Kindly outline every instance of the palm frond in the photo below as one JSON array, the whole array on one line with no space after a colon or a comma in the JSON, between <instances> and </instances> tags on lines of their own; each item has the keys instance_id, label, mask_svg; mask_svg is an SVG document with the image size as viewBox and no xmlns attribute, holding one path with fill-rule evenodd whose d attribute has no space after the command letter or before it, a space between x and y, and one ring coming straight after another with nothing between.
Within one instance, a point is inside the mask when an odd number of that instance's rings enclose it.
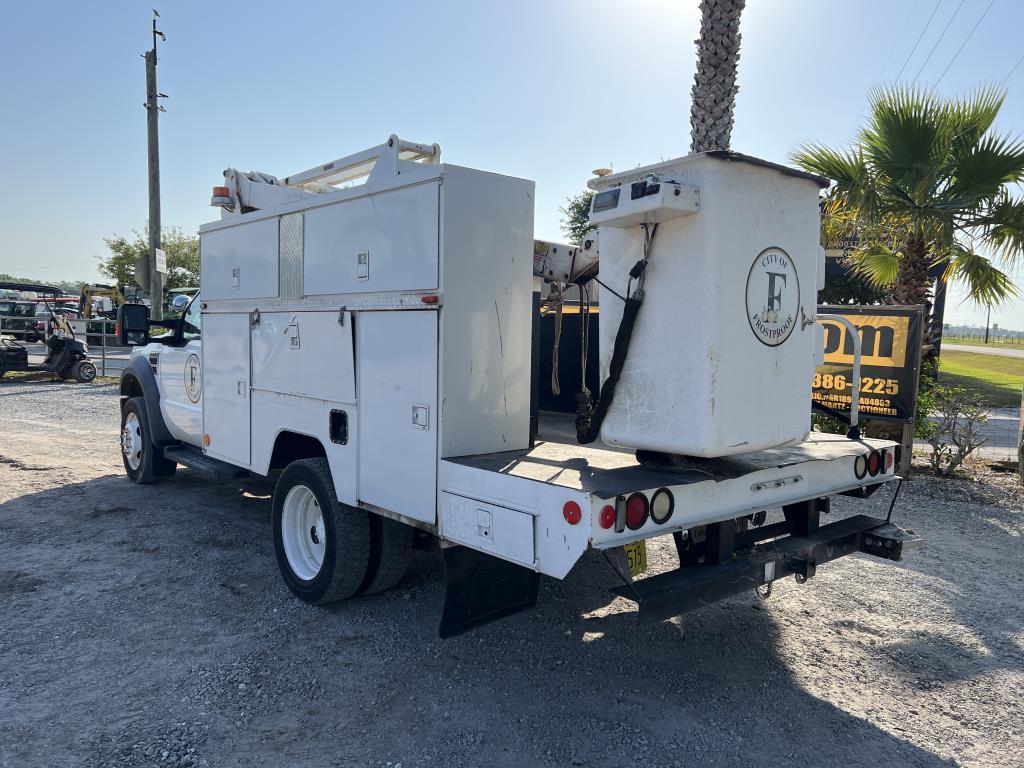
<instances>
[{"instance_id":1,"label":"palm frond","mask_svg":"<svg viewBox=\"0 0 1024 768\"><path fill-rule=\"evenodd\" d=\"M899 275L902 258L901 252L885 243L877 241L873 241L866 244L853 251L846 259L855 273L863 277L871 284L877 287L888 287L895 283Z\"/></svg>"},{"instance_id":2,"label":"palm frond","mask_svg":"<svg viewBox=\"0 0 1024 768\"><path fill-rule=\"evenodd\" d=\"M999 86L990 85L982 87L968 95L964 95L946 102L947 117L955 127L955 131L952 148L955 155L960 156L970 151L991 128L1006 97L1006 90Z\"/></svg>"},{"instance_id":3,"label":"palm frond","mask_svg":"<svg viewBox=\"0 0 1024 768\"><path fill-rule=\"evenodd\" d=\"M833 190L843 197L846 206L866 212L873 213L876 206L876 195L869 170L860 151L854 148L846 151L832 149L815 143L801 145L791 156L792 161L805 171L826 177L836 182Z\"/></svg>"},{"instance_id":4,"label":"palm frond","mask_svg":"<svg viewBox=\"0 0 1024 768\"><path fill-rule=\"evenodd\" d=\"M967 208L994 197L1005 184L1020 181L1024 176L1024 142L994 135L988 135L981 138L972 148L957 159L953 177L948 185L939 195L939 203L950 210Z\"/></svg>"},{"instance_id":5,"label":"palm frond","mask_svg":"<svg viewBox=\"0 0 1024 768\"><path fill-rule=\"evenodd\" d=\"M874 173L889 180L890 186L894 186L918 203L922 202L928 192L936 183L936 171L940 169L954 136L954 128L946 118L943 102L934 94L914 87L898 85L874 91L871 96L871 114L868 125L861 130L859 138L868 164Z\"/></svg>"},{"instance_id":6,"label":"palm frond","mask_svg":"<svg viewBox=\"0 0 1024 768\"><path fill-rule=\"evenodd\" d=\"M1019 296L1017 288L1011 277L994 265L990 259L968 248L959 248L950 254L945 271L945 278L963 283L967 290L968 298L978 305L997 307Z\"/></svg>"},{"instance_id":7,"label":"palm frond","mask_svg":"<svg viewBox=\"0 0 1024 768\"><path fill-rule=\"evenodd\" d=\"M978 215L966 221L966 226L980 231L983 242L995 249L1005 265L1016 265L1024 256L1024 199L1011 197L1004 189L996 197L994 202Z\"/></svg>"}]
</instances>

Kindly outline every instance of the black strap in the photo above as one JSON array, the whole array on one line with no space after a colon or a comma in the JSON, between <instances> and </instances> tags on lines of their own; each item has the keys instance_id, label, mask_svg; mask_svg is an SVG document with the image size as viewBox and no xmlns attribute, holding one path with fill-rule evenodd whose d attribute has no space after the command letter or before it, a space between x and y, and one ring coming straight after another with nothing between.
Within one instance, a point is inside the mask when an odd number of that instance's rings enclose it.
<instances>
[{"instance_id":1,"label":"black strap","mask_svg":"<svg viewBox=\"0 0 1024 768\"><path fill-rule=\"evenodd\" d=\"M622 371L642 300L633 296L625 300L623 314L616 335L608 376L602 386L599 402L592 413L581 412L588 410L583 402L579 403L584 408L579 408L576 423L578 443L587 444L595 441L599 435L601 426L614 397L616 387ZM581 392L581 398L589 399L589 392L584 388Z\"/></svg>"}]
</instances>

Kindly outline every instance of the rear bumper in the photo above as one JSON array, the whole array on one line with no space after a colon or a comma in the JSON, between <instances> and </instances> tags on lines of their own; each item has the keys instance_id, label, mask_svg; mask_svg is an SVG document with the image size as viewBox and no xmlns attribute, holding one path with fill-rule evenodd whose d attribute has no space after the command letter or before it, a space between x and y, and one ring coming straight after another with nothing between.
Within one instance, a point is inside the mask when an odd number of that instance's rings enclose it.
<instances>
[{"instance_id":1,"label":"rear bumper","mask_svg":"<svg viewBox=\"0 0 1024 768\"><path fill-rule=\"evenodd\" d=\"M904 551L922 545L922 540L912 531L905 530L883 519L858 515L817 528L803 536L793 535L736 549L729 560L715 564L694 565L625 584L611 590L618 595L637 602L639 610L638 621L643 624L657 622L792 575L802 578L811 578L819 565L858 552L895 561L900 560Z\"/></svg>"}]
</instances>

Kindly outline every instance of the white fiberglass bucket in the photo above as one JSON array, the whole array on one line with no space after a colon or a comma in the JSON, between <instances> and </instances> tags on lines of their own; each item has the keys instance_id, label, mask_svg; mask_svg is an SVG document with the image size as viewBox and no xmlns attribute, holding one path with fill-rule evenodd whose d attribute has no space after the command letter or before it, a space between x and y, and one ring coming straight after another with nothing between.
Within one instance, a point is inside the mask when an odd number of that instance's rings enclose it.
<instances>
[{"instance_id":1,"label":"white fiberglass bucket","mask_svg":"<svg viewBox=\"0 0 1024 768\"><path fill-rule=\"evenodd\" d=\"M819 190L826 180L733 153L709 153L695 155L593 180L589 184L596 191L621 190L604 198L624 213L618 221L610 207L599 214L601 280L618 294L626 295L630 270L643 255L644 233L631 211L643 206L631 184L645 179L649 188L674 182L688 195L697 190L696 210L638 214L660 221L646 272L645 294L614 400L602 426L601 438L611 445L703 457L724 456L798 442L809 434L815 347L822 337L813 318L824 273L823 251L819 247ZM602 377L606 377L624 302L602 287L600 334Z\"/></svg>"}]
</instances>

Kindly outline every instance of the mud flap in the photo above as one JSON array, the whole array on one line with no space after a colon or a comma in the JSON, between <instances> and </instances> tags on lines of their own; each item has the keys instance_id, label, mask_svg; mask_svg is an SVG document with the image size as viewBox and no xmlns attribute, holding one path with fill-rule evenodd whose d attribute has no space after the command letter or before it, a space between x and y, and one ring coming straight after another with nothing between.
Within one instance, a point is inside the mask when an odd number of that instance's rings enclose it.
<instances>
[{"instance_id":1,"label":"mud flap","mask_svg":"<svg viewBox=\"0 0 1024 768\"><path fill-rule=\"evenodd\" d=\"M534 606L538 596L539 576L537 572L463 546L451 546L442 549L446 572L446 596L439 631L440 638L452 637L482 625Z\"/></svg>"}]
</instances>

